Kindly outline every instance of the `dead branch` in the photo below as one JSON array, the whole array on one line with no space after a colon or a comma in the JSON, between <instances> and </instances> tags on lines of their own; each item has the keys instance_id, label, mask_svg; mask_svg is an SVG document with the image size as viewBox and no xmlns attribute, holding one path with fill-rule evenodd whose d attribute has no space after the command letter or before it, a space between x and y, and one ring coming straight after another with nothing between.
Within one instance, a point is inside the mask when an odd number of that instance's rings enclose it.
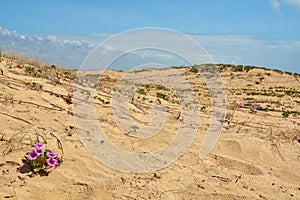
<instances>
[{"instance_id":1,"label":"dead branch","mask_svg":"<svg viewBox=\"0 0 300 200\"><path fill-rule=\"evenodd\" d=\"M30 125L32 125L32 123L30 123L30 122L19 117L13 116L6 113L4 113L0 112L0 114L3 114L4 115L12 118L15 119L22 121Z\"/></svg>"},{"instance_id":2,"label":"dead branch","mask_svg":"<svg viewBox=\"0 0 300 200\"><path fill-rule=\"evenodd\" d=\"M51 132L50 131L50 135L56 139L57 140L57 144L58 148L62 151L61 160L63 160L64 151L63 148L61 141L58 137Z\"/></svg>"}]
</instances>

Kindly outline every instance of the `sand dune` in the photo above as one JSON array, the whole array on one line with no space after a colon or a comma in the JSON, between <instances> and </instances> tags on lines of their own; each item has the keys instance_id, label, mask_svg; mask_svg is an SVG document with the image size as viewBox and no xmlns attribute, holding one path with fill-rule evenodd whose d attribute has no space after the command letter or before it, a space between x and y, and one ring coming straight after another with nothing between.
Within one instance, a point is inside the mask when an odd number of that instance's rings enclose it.
<instances>
[{"instance_id":1,"label":"sand dune","mask_svg":"<svg viewBox=\"0 0 300 200\"><path fill-rule=\"evenodd\" d=\"M199 102L201 125L191 146L176 162L160 170L149 173L124 173L106 166L89 153L79 137L74 121L71 97L73 91L75 72L51 67L46 68L34 66L34 71L25 64L3 58L0 65L4 75L0 75L0 151L3 156L0 157L0 199L175 199L300 199L300 75L256 68L249 71L237 70L229 66L220 69L226 90L227 102L227 112L221 137L217 144L207 157L200 159L198 155L210 122L211 110L209 93L207 87L200 75L189 68L163 69L167 72L173 70L182 75L192 86ZM146 139L134 137L130 131L126 133L119 129L113 116L111 97L118 82L126 73L135 73L138 78L145 70L140 72L124 71L106 71L101 77L101 86L92 99L95 103L96 113L99 124L109 139L120 148L133 152L150 152L169 144L180 126L180 115L181 109L173 93L159 84L141 85L135 92L130 102L129 109L131 117L140 127L152 121L148 115L152 106L160 104L165 108L167 119L159 133ZM38 139L47 141L47 146L57 152L64 161L46 176L34 175L22 168L24 155L31 149L32 142ZM266 107L252 112L249 104L255 104ZM92 77L97 72L86 72L86 76ZM57 144L58 140L62 143L63 151ZM236 106L241 102L243 106Z\"/></svg>"}]
</instances>

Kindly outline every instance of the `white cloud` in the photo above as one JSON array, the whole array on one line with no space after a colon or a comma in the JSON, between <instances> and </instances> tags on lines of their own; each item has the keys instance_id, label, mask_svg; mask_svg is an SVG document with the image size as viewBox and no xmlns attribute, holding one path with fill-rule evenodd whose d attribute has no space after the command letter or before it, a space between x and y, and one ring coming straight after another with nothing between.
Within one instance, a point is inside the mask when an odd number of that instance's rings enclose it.
<instances>
[{"instance_id":1,"label":"white cloud","mask_svg":"<svg viewBox=\"0 0 300 200\"><path fill-rule=\"evenodd\" d=\"M2 35L5 36L11 36L12 34L9 30L1 28L3 29L0 30Z\"/></svg>"},{"instance_id":2,"label":"white cloud","mask_svg":"<svg viewBox=\"0 0 300 200\"><path fill-rule=\"evenodd\" d=\"M194 34L188 36L192 38L205 48L212 58L215 63L229 63L273 67L284 70L299 72L300 57L297 55L300 50L300 40L272 40L268 38L250 35L208 35ZM21 34L0 27L0 35L1 47L15 51L26 56L38 57L46 63L61 64L65 67L73 68L79 66L87 54L100 42L106 39L110 36L109 34L87 35L83 36L69 35L51 35L47 34L35 35L29 35ZM153 45L147 44L143 44L144 38L133 38L122 43L118 41L114 43L106 43L99 53L117 55L124 55L117 64L122 67L124 63L130 66L153 62L165 65L184 65L183 61L177 56L176 51L172 52L153 50L143 50L132 48L136 51L128 51L129 47L137 42L139 42L146 47L150 47ZM166 50L178 49L185 46L180 42L173 35L161 37L157 44L153 44L154 48L158 44L170 45ZM182 54L184 59L188 57L198 58L202 56L201 52L187 46ZM169 38L173 39L174 42L170 42ZM151 38L149 34L146 38ZM205 61L205 58L199 60Z\"/></svg>"},{"instance_id":3,"label":"white cloud","mask_svg":"<svg viewBox=\"0 0 300 200\"><path fill-rule=\"evenodd\" d=\"M46 38L47 39L51 42L53 43L57 43L58 40L56 36L54 35L47 35Z\"/></svg>"},{"instance_id":4,"label":"white cloud","mask_svg":"<svg viewBox=\"0 0 300 200\"><path fill-rule=\"evenodd\" d=\"M280 7L281 5L279 1L277 0L270 0L271 5L273 9L278 13L276 14L280 14Z\"/></svg>"},{"instance_id":5,"label":"white cloud","mask_svg":"<svg viewBox=\"0 0 300 200\"><path fill-rule=\"evenodd\" d=\"M63 43L69 45L81 46L82 44L82 42L78 40L63 40Z\"/></svg>"},{"instance_id":6,"label":"white cloud","mask_svg":"<svg viewBox=\"0 0 300 200\"><path fill-rule=\"evenodd\" d=\"M284 4L294 8L298 10L299 12L300 10L300 0L269 0L270 3L272 8L276 11L276 13L280 15L281 13L281 5Z\"/></svg>"},{"instance_id":7,"label":"white cloud","mask_svg":"<svg viewBox=\"0 0 300 200\"><path fill-rule=\"evenodd\" d=\"M285 3L299 10L300 12L300 0L283 0Z\"/></svg>"},{"instance_id":8,"label":"white cloud","mask_svg":"<svg viewBox=\"0 0 300 200\"><path fill-rule=\"evenodd\" d=\"M215 63L227 63L249 65L261 66L270 67L274 67L282 70L286 70L290 71L299 72L299 66L300 60L296 53L296 52L300 52L300 40L273 40L263 37L248 35L193 35L192 37L204 47L211 56Z\"/></svg>"},{"instance_id":9,"label":"white cloud","mask_svg":"<svg viewBox=\"0 0 300 200\"><path fill-rule=\"evenodd\" d=\"M100 52L102 54L106 54L113 51L117 51L118 50L114 49L114 47L110 45L103 45L103 46Z\"/></svg>"}]
</instances>

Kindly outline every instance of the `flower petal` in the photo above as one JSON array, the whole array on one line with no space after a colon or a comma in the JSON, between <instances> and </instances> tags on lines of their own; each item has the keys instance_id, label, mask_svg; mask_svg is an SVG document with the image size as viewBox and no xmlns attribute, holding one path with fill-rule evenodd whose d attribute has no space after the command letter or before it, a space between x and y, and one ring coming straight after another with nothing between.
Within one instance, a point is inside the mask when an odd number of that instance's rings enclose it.
<instances>
[{"instance_id":1,"label":"flower petal","mask_svg":"<svg viewBox=\"0 0 300 200\"><path fill-rule=\"evenodd\" d=\"M28 152L27 157L29 160L34 160L39 156L35 149L31 150L33 151Z\"/></svg>"},{"instance_id":2,"label":"flower petal","mask_svg":"<svg viewBox=\"0 0 300 200\"><path fill-rule=\"evenodd\" d=\"M56 166L57 162L57 160L53 158L52 159L51 157L46 160L46 161L49 166L54 167Z\"/></svg>"},{"instance_id":3,"label":"flower petal","mask_svg":"<svg viewBox=\"0 0 300 200\"><path fill-rule=\"evenodd\" d=\"M44 146L44 144L38 142L32 145L35 146L33 147L40 148Z\"/></svg>"},{"instance_id":4,"label":"flower petal","mask_svg":"<svg viewBox=\"0 0 300 200\"><path fill-rule=\"evenodd\" d=\"M47 153L47 157L51 158L55 158L57 155L53 152L48 151Z\"/></svg>"}]
</instances>

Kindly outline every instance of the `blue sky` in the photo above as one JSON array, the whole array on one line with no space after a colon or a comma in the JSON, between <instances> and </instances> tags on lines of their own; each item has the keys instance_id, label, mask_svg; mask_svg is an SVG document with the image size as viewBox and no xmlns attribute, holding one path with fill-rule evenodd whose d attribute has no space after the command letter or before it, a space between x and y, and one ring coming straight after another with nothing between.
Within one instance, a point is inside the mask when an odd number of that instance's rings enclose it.
<instances>
[{"instance_id":1,"label":"blue sky","mask_svg":"<svg viewBox=\"0 0 300 200\"><path fill-rule=\"evenodd\" d=\"M0 2L2 9L0 13L0 25L2 32L6 29L11 35L0 34L0 44L17 51L21 48L11 45L12 35L41 37L47 35L55 36L55 39L68 40L72 43L87 41L89 49L97 42L101 42L110 35L131 29L145 27L157 27L168 28L194 36L212 55L216 62L226 62L238 64L245 64L262 65L268 67L274 67L291 71L299 71L300 60L297 54L300 49L299 43L300 39L300 0L225 0L221 1L213 0L187 0L183 1L175 0L131 0L127 1L115 0L111 1L91 0L67 0L63 1L55 0L50 1L32 0L12 0ZM262 57L256 62L254 57L247 58L244 54L249 52L246 48L252 48L252 52L261 51L257 54ZM29 45L22 40L22 45ZM95 38L95 34L102 34L98 37ZM103 33L108 33L106 38ZM260 49L256 48L259 43ZM274 62L274 55L277 57ZM265 56L260 54L265 52Z\"/></svg>"},{"instance_id":2,"label":"blue sky","mask_svg":"<svg viewBox=\"0 0 300 200\"><path fill-rule=\"evenodd\" d=\"M67 0L63 1L55 0L49 1L31 0L25 1L19 0L1 1L1 7L4 7L0 13L0 20L1 26L11 30L16 30L20 32L29 34L36 33L86 34L103 32L116 33L130 29L142 27L161 27L173 29L185 33L218 34L252 34L263 35L271 38L284 39L300 39L300 26L298 26L300 19L300 2L296 0L279 0L275 1L263 0L225 0L221 1L211 0L179 0L131 0L127 1L121 0L104 1L98 0Z\"/></svg>"}]
</instances>

